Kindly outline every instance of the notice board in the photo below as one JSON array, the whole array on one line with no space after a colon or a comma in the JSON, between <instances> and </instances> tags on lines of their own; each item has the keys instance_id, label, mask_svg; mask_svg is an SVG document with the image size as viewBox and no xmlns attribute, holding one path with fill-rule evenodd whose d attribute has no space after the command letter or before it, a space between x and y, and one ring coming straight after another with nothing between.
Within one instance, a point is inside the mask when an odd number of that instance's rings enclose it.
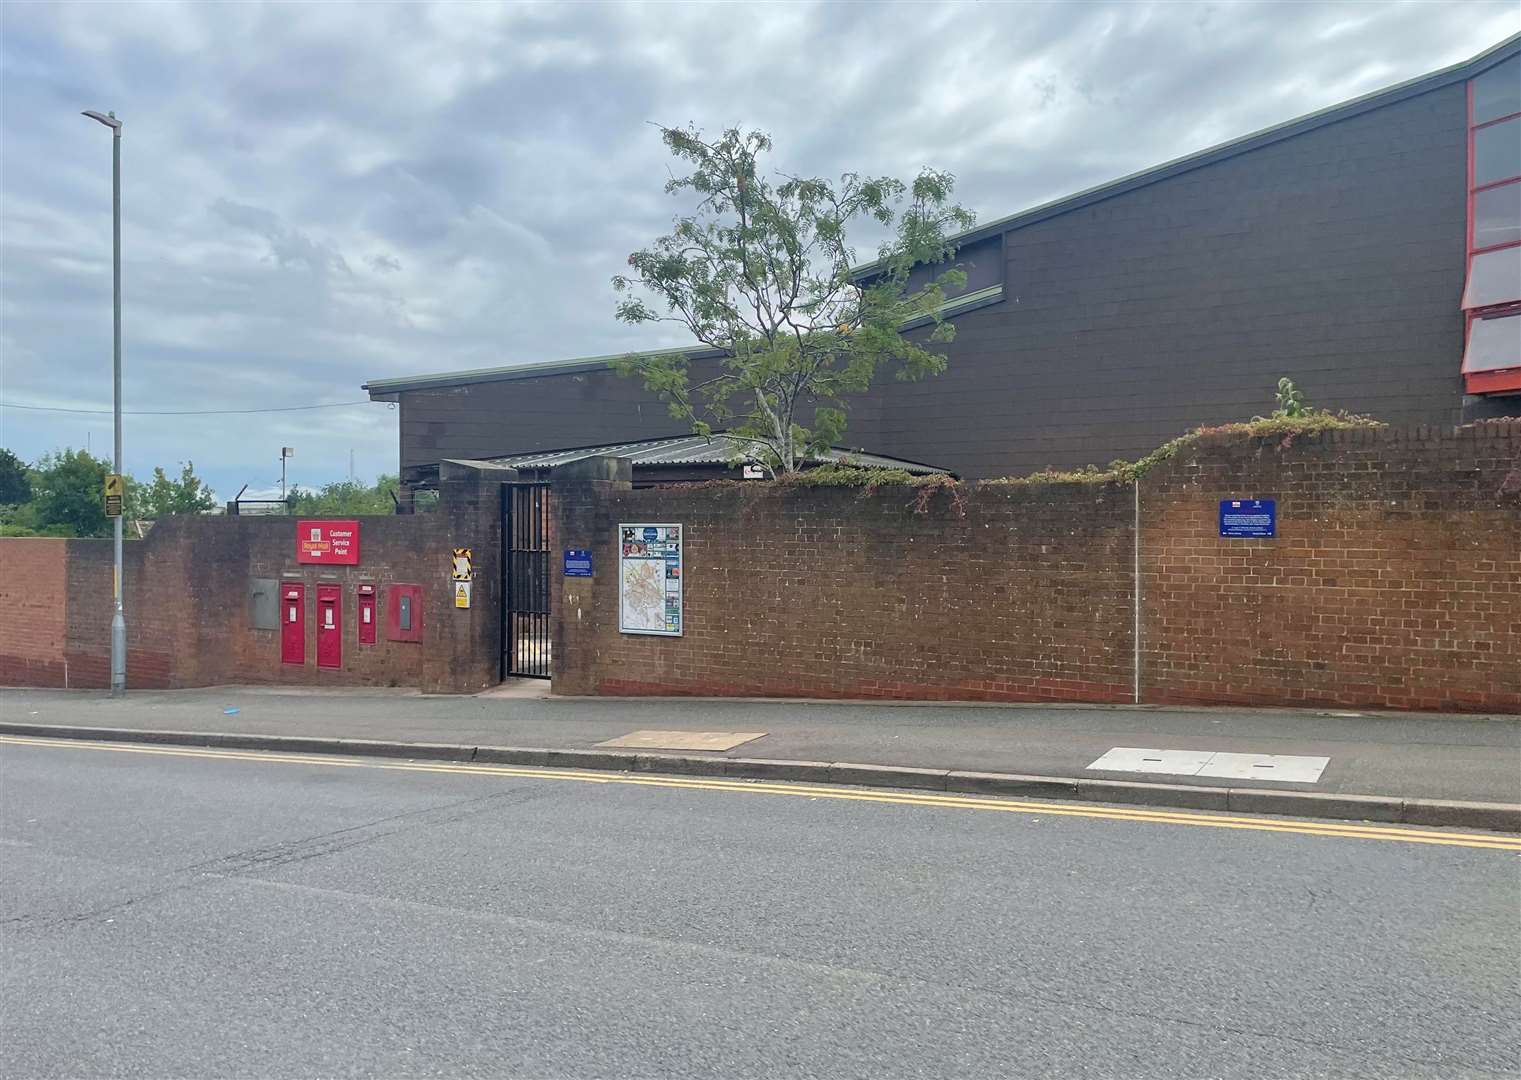
<instances>
[{"instance_id":1,"label":"notice board","mask_svg":"<svg viewBox=\"0 0 1521 1080\"><path fill-rule=\"evenodd\" d=\"M1229 538L1272 538L1276 536L1276 502L1271 499L1235 499L1219 501L1219 536Z\"/></svg>"},{"instance_id":2,"label":"notice board","mask_svg":"<svg viewBox=\"0 0 1521 1080\"><path fill-rule=\"evenodd\" d=\"M621 633L672 636L682 636L683 537L681 524L619 524L619 629Z\"/></svg>"}]
</instances>

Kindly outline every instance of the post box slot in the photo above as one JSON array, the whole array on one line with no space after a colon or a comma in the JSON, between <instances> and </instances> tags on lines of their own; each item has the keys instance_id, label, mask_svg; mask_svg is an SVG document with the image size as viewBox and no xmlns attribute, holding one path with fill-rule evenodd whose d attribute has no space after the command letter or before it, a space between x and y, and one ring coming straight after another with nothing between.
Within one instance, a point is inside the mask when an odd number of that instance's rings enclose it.
<instances>
[{"instance_id":1,"label":"post box slot","mask_svg":"<svg viewBox=\"0 0 1521 1080\"><path fill-rule=\"evenodd\" d=\"M333 669L342 668L342 610L340 585L319 585L317 599L321 614L316 649L316 661L319 668Z\"/></svg>"},{"instance_id":2,"label":"post box slot","mask_svg":"<svg viewBox=\"0 0 1521 1080\"><path fill-rule=\"evenodd\" d=\"M358 644L367 646L377 644L377 622L375 610L376 592L374 585L360 585L357 589L358 620L356 624L356 633Z\"/></svg>"},{"instance_id":3,"label":"post box slot","mask_svg":"<svg viewBox=\"0 0 1521 1080\"><path fill-rule=\"evenodd\" d=\"M281 591L282 617L280 621L281 647L281 663L291 665L304 665L306 661L305 585L286 585Z\"/></svg>"}]
</instances>

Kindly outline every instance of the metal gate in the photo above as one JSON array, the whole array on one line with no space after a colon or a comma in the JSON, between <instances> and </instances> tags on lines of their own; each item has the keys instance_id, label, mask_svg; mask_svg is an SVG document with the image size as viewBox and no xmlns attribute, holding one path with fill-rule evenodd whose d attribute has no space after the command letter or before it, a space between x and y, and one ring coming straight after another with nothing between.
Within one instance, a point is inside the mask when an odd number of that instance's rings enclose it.
<instances>
[{"instance_id":1,"label":"metal gate","mask_svg":"<svg viewBox=\"0 0 1521 1080\"><path fill-rule=\"evenodd\" d=\"M503 581L501 678L516 676L550 679L550 562L549 491L547 483L515 482L502 484L502 567Z\"/></svg>"}]
</instances>

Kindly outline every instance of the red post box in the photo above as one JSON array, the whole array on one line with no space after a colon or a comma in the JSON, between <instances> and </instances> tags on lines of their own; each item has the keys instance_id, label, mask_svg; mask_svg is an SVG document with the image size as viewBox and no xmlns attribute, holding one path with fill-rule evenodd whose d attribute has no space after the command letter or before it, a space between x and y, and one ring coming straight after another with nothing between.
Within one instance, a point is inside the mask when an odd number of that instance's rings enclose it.
<instances>
[{"instance_id":1,"label":"red post box","mask_svg":"<svg viewBox=\"0 0 1521 1080\"><path fill-rule=\"evenodd\" d=\"M304 665L306 656L305 637L305 588L302 582L284 582L280 588L281 662L285 664Z\"/></svg>"},{"instance_id":2,"label":"red post box","mask_svg":"<svg viewBox=\"0 0 1521 1080\"><path fill-rule=\"evenodd\" d=\"M317 590L317 624L316 663L319 668L337 669L342 667L342 630L341 587L337 585L318 585Z\"/></svg>"},{"instance_id":3,"label":"red post box","mask_svg":"<svg viewBox=\"0 0 1521 1080\"><path fill-rule=\"evenodd\" d=\"M371 584L360 584L356 589L357 601L357 640L360 645L375 645L377 640L376 605L376 587Z\"/></svg>"}]
</instances>

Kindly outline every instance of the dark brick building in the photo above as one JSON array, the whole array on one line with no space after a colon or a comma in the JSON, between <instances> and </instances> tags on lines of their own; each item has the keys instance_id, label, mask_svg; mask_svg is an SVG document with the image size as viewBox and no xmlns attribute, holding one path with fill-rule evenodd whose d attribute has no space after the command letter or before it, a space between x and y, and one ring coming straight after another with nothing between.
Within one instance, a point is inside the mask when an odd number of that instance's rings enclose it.
<instances>
[{"instance_id":1,"label":"dark brick building","mask_svg":"<svg viewBox=\"0 0 1521 1080\"><path fill-rule=\"evenodd\" d=\"M1319 406L1373 414L1392 423L1450 425L1478 418L1521 415L1521 38L1520 34L1461 64L978 227L962 236L958 260L968 271L967 289L948 306L958 329L945 374L921 383L884 382L853 403L848 434L852 446L981 478L1141 455L1187 428L1265 413L1278 377L1293 377ZM601 357L370 381L371 398L399 402L402 480L417 484L445 458L479 458L681 434L684 428L637 381L619 377ZM714 355L693 349L694 371Z\"/></svg>"}]
</instances>

